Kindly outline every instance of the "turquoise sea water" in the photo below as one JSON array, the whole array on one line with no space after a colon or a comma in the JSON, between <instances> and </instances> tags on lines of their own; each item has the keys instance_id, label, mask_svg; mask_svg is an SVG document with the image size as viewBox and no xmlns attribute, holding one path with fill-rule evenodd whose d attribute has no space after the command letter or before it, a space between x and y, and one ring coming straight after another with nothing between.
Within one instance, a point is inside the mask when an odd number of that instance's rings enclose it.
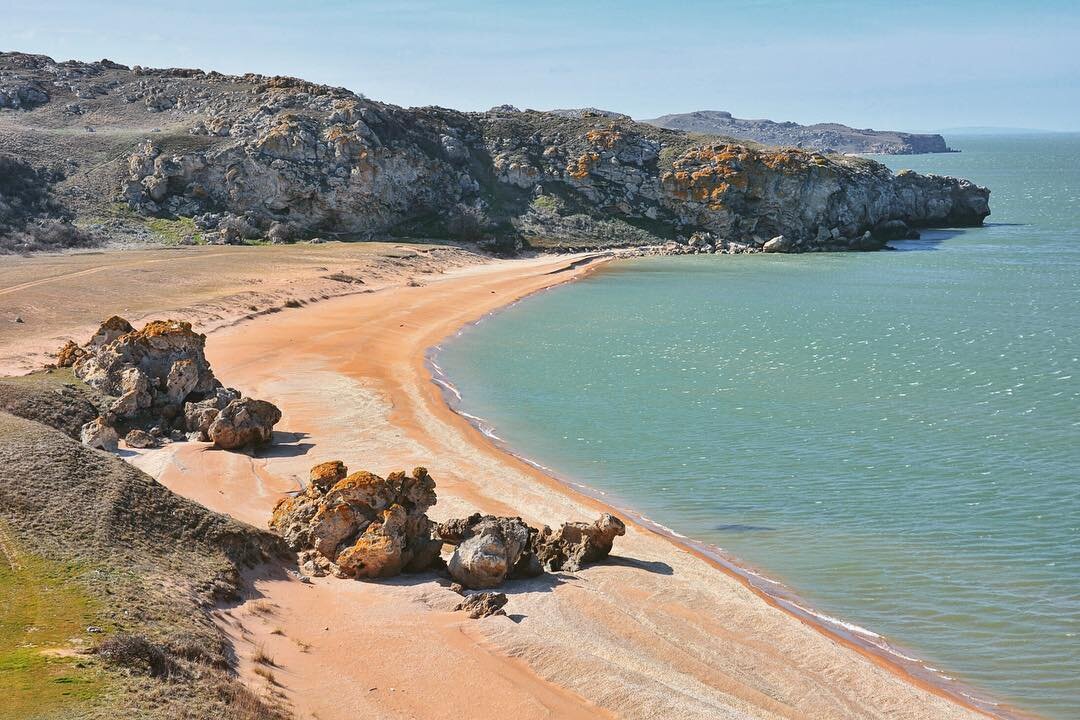
<instances>
[{"instance_id":1,"label":"turquoise sea water","mask_svg":"<svg viewBox=\"0 0 1080 720\"><path fill-rule=\"evenodd\" d=\"M527 299L462 332L439 353L438 362L462 394L463 410L483 418L517 451L687 536L715 545L790 588L821 612L882 634L906 654L1001 701L1052 719L1080 718L1080 135L1045 137L949 137L961 154L881 158L892 167L959 175L991 187L992 216L984 229L924 232L924 240L894 243L897 252L787 256L709 256L644 259L617 263L589 278Z\"/></svg>"}]
</instances>

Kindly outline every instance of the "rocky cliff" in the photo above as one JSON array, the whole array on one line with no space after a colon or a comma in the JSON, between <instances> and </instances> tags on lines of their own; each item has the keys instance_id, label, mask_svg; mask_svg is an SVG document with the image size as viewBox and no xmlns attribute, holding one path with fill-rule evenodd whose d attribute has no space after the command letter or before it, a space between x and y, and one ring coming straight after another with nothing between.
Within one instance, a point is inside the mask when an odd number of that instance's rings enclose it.
<instances>
[{"instance_id":1,"label":"rocky cliff","mask_svg":"<svg viewBox=\"0 0 1080 720\"><path fill-rule=\"evenodd\" d=\"M664 128L752 141L768 145L796 147L824 152L850 153L915 154L952 152L940 134L918 134L867 129L857 129L836 123L822 123L803 126L793 122L776 122L765 119L739 119L724 111L698 111L689 113L667 115L644 122Z\"/></svg>"},{"instance_id":2,"label":"rocky cliff","mask_svg":"<svg viewBox=\"0 0 1080 720\"><path fill-rule=\"evenodd\" d=\"M209 242L285 241L316 236L361 239L391 235L479 240L506 251L528 244L564 248L649 245L698 236L701 247L755 250L783 234L782 250L870 248L916 227L978 225L988 213L988 191L962 179L891 172L877 162L801 150L749 147L634 122L625 116L591 111L536 112L504 106L477 114L432 107L404 109L343 90L285 77L229 76L193 70L129 68L109 62L60 64L44 56L0 53L0 87L10 101L0 112L0 149L24 158L53 159L68 166L55 194L87 217L117 200L131 210L104 228L148 218L188 219Z\"/></svg>"}]
</instances>

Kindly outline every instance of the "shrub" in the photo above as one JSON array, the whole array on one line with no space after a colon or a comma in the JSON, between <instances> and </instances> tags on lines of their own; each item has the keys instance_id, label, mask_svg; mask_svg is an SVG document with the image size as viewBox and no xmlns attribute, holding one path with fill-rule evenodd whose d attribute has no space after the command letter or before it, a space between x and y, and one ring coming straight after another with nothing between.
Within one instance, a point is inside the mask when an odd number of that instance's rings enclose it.
<instances>
[{"instance_id":1,"label":"shrub","mask_svg":"<svg viewBox=\"0 0 1080 720\"><path fill-rule=\"evenodd\" d=\"M102 641L96 648L97 654L108 664L124 668L137 674L145 674L154 677L168 677L175 668L174 664L165 653L163 649L142 636L124 633L120 633Z\"/></svg>"}]
</instances>

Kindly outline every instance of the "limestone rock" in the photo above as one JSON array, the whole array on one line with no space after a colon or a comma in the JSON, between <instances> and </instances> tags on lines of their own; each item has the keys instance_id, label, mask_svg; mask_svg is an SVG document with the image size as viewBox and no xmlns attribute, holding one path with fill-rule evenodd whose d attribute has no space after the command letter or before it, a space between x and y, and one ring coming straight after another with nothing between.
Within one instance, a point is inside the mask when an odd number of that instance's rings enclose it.
<instances>
[{"instance_id":1,"label":"limestone rock","mask_svg":"<svg viewBox=\"0 0 1080 720\"><path fill-rule=\"evenodd\" d=\"M128 321L118 316L114 315L102 322L98 330L91 338L86 345L90 348L97 348L108 344L125 334L134 330L134 329Z\"/></svg>"},{"instance_id":2,"label":"limestone rock","mask_svg":"<svg viewBox=\"0 0 1080 720\"><path fill-rule=\"evenodd\" d=\"M783 253L790 252L795 245L783 235L779 235L765 242L762 247L762 251L766 253Z\"/></svg>"},{"instance_id":3,"label":"limestone rock","mask_svg":"<svg viewBox=\"0 0 1080 720\"><path fill-rule=\"evenodd\" d=\"M208 435L215 445L223 449L236 449L251 445L260 445L270 442L272 435L272 428L281 418L281 411L270 402L248 398L243 398L232 401L220 411L207 430Z\"/></svg>"},{"instance_id":4,"label":"limestone rock","mask_svg":"<svg viewBox=\"0 0 1080 720\"><path fill-rule=\"evenodd\" d=\"M475 515L468 518L450 521L440 526L437 532L443 541L457 544L448 564L449 571L454 580L466 587L476 589L496 587L517 571L521 574L529 574L533 567L529 557L530 538L536 531L518 518Z\"/></svg>"},{"instance_id":5,"label":"limestone rock","mask_svg":"<svg viewBox=\"0 0 1080 720\"><path fill-rule=\"evenodd\" d=\"M99 417L83 425L80 435L81 442L88 447L111 451L116 451L118 446L118 435L112 427L106 424L103 418Z\"/></svg>"},{"instance_id":6,"label":"limestone rock","mask_svg":"<svg viewBox=\"0 0 1080 720\"><path fill-rule=\"evenodd\" d=\"M140 429L133 429L125 436L124 440L126 445L131 448L148 448L155 447L157 443L156 439L148 433Z\"/></svg>"},{"instance_id":7,"label":"limestone rock","mask_svg":"<svg viewBox=\"0 0 1080 720\"><path fill-rule=\"evenodd\" d=\"M553 531L546 526L534 537L533 550L546 571L564 570L574 572L587 563L595 562L607 556L612 549L614 538L625 534L625 524L613 515L605 513L591 524L580 522L565 523L557 530Z\"/></svg>"},{"instance_id":8,"label":"limestone rock","mask_svg":"<svg viewBox=\"0 0 1080 720\"><path fill-rule=\"evenodd\" d=\"M62 368L67 367L71 367L86 353L78 344L73 341L69 340L60 349L57 353L57 366Z\"/></svg>"},{"instance_id":9,"label":"limestone rock","mask_svg":"<svg viewBox=\"0 0 1080 720\"><path fill-rule=\"evenodd\" d=\"M436 502L435 484L425 468L417 467L410 476L400 471L384 478L362 470L346 476L346 467L338 460L313 466L308 486L302 494L278 501L269 524L281 534L292 549L300 553L305 569L314 574L334 573L347 577L369 578L393 576L401 572L422 571L438 561L441 542L432 536L433 527L425 512Z\"/></svg>"},{"instance_id":10,"label":"limestone rock","mask_svg":"<svg viewBox=\"0 0 1080 720\"><path fill-rule=\"evenodd\" d=\"M494 615L505 615L504 607L508 600L505 593L482 592L466 596L455 608L455 611L466 611L470 619L479 619Z\"/></svg>"}]
</instances>

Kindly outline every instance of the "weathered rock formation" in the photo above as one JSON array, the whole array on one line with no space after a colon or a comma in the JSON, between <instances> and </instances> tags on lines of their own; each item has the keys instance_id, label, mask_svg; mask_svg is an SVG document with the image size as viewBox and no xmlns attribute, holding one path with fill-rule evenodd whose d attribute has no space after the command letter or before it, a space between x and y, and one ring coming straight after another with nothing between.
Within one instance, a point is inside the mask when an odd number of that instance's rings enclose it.
<instances>
[{"instance_id":1,"label":"weathered rock formation","mask_svg":"<svg viewBox=\"0 0 1080 720\"><path fill-rule=\"evenodd\" d=\"M438 526L437 534L443 541L457 546L447 566L451 575L463 587L477 589L496 587L510 577L532 577L542 573L560 571L576 572L585 564L599 561L610 553L615 537L625 534L625 526L618 518L606 513L591 524L580 522L564 523L557 531L545 526L538 530L525 524L521 519L475 514L467 518L453 519Z\"/></svg>"},{"instance_id":2,"label":"weathered rock formation","mask_svg":"<svg viewBox=\"0 0 1080 720\"><path fill-rule=\"evenodd\" d=\"M192 439L213 439L220 448L232 449L269 442L273 426L281 419L280 411L268 402L241 397L238 391L224 387L214 375L205 356L205 336L193 331L189 323L172 320L150 322L137 331L123 318L113 316L105 321L87 344L81 347L70 341L60 348L57 365L72 368L76 377L112 400L103 415L83 428L82 437L87 445L115 450L117 430L133 440L129 446L147 447L159 437L172 436L181 439L186 431Z\"/></svg>"},{"instance_id":3,"label":"weathered rock formation","mask_svg":"<svg viewBox=\"0 0 1080 720\"><path fill-rule=\"evenodd\" d=\"M284 498L275 506L270 524L300 556L301 567L309 574L318 575L329 573L345 577L367 578L388 577L404 572L423 571L438 561L442 542L432 537L432 525L425 511L436 503L435 484L425 468L417 467L410 475L397 471L384 478L362 470L347 476L347 468L339 461L317 465L312 469L307 490L296 497Z\"/></svg>"},{"instance_id":4,"label":"weathered rock formation","mask_svg":"<svg viewBox=\"0 0 1080 720\"><path fill-rule=\"evenodd\" d=\"M538 560L546 571L555 571L559 570L574 572L586 564L596 562L608 556L613 546L614 538L625 534L625 524L611 514L605 513L592 523L576 522L565 523L556 531L545 526L533 538L532 549Z\"/></svg>"},{"instance_id":5,"label":"weathered rock formation","mask_svg":"<svg viewBox=\"0 0 1080 720\"><path fill-rule=\"evenodd\" d=\"M452 520L438 527L438 533L442 541L457 545L447 566L453 579L467 588L481 589L500 586L509 576L522 577L539 575L542 570L530 548L531 538L536 532L519 518L484 516L478 514L462 520Z\"/></svg>"},{"instance_id":6,"label":"weathered rock formation","mask_svg":"<svg viewBox=\"0 0 1080 720\"><path fill-rule=\"evenodd\" d=\"M913 154L953 152L940 134L921 134L853 128L837 123L822 123L804 126L793 122L778 122L762 119L753 120L736 118L726 111L697 111L688 113L667 115L643 122L663 128L725 137L737 140L747 140L771 146L788 146L823 152L885 154Z\"/></svg>"},{"instance_id":7,"label":"weathered rock formation","mask_svg":"<svg viewBox=\"0 0 1080 720\"><path fill-rule=\"evenodd\" d=\"M495 615L505 615L504 607L509 600L504 593L482 592L467 596L455 607L455 611L465 611L470 619L478 619Z\"/></svg>"},{"instance_id":8,"label":"weathered rock formation","mask_svg":"<svg viewBox=\"0 0 1080 720\"><path fill-rule=\"evenodd\" d=\"M377 237L389 234L481 240L509 250L523 243L562 248L656 245L705 234L712 251L754 251L779 234L791 240L791 251L875 248L885 241L863 242L864 235L889 222L908 227L979 224L988 213L988 190L953 178L894 173L874 161L795 149L752 148L635 122L622 115L589 110L541 112L502 107L481 113L463 113L436 107L404 109L293 78L250 75L231 77L191 70L130 69L110 63L56 63L47 57L0 53L0 67L12 81L49 87L50 100L34 109L0 110L21 113L20 123L33 122L38 113L61 125L65 116L52 106L77 100L82 112L103 116L163 115L173 127L186 128L189 137L153 136L137 145L112 182L122 199L141 215L193 219L203 237L213 242L236 242L265 237L277 242L315 236Z\"/></svg>"},{"instance_id":9,"label":"weathered rock formation","mask_svg":"<svg viewBox=\"0 0 1080 720\"><path fill-rule=\"evenodd\" d=\"M282 498L275 506L269 524L299 556L301 567L307 574L362 578L381 578L443 565L440 552L444 542L456 546L446 567L459 588L491 589L511 578L533 577L547 571L577 571L582 565L600 560L610 552L615 537L625 533L623 522L606 513L593 523L571 522L554 531L546 526L538 531L519 518L476 514L436 525L425 514L437 502L435 483L425 468L417 467L410 476L402 472L391 473L385 479L363 470L350 474L342 461L329 461L312 467L306 489L298 495ZM484 615L501 607L497 596L469 601L485 605ZM459 609L474 610L472 603Z\"/></svg>"}]
</instances>

